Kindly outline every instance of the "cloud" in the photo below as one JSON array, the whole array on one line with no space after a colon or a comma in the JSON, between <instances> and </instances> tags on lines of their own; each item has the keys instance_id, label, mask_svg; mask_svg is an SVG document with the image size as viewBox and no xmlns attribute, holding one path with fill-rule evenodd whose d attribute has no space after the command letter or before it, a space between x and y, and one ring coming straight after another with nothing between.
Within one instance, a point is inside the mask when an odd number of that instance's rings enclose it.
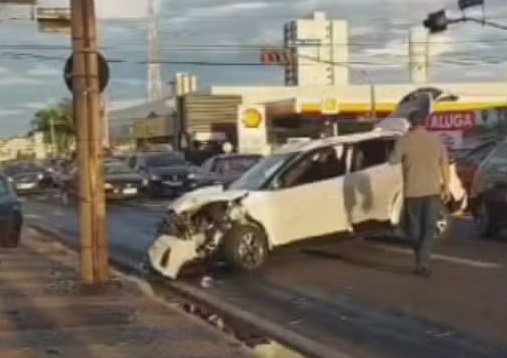
<instances>
[{"instance_id":1,"label":"cloud","mask_svg":"<svg viewBox=\"0 0 507 358\"><path fill-rule=\"evenodd\" d=\"M62 69L57 68L43 65L37 65L37 66L31 69L26 72L26 75L30 76L39 77L56 77L60 78L62 75Z\"/></svg>"},{"instance_id":2,"label":"cloud","mask_svg":"<svg viewBox=\"0 0 507 358\"><path fill-rule=\"evenodd\" d=\"M52 99L51 100L35 102L32 102L22 103L17 106L20 108L32 110L39 110L49 106L50 105L58 102Z\"/></svg>"},{"instance_id":3,"label":"cloud","mask_svg":"<svg viewBox=\"0 0 507 358\"><path fill-rule=\"evenodd\" d=\"M108 103L108 109L109 111L113 111L131 107L140 105L146 103L146 100L143 98L126 98L128 99L115 100Z\"/></svg>"},{"instance_id":4,"label":"cloud","mask_svg":"<svg viewBox=\"0 0 507 358\"><path fill-rule=\"evenodd\" d=\"M23 113L23 111L19 109L13 109L4 108L0 109L0 118L5 117L13 116L18 115Z\"/></svg>"},{"instance_id":5,"label":"cloud","mask_svg":"<svg viewBox=\"0 0 507 358\"><path fill-rule=\"evenodd\" d=\"M0 78L0 87L14 86L19 85L19 86L28 85L35 85L42 84L45 82L28 77L18 76L9 76L7 77Z\"/></svg>"}]
</instances>

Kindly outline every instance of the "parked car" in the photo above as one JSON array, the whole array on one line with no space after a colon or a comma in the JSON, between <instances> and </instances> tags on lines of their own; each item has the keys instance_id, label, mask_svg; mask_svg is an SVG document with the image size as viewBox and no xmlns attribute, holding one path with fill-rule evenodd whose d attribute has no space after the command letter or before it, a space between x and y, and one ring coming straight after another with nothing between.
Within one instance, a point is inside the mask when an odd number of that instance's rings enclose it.
<instances>
[{"instance_id":1,"label":"parked car","mask_svg":"<svg viewBox=\"0 0 507 358\"><path fill-rule=\"evenodd\" d=\"M184 159L182 154L178 152L145 152L136 154L129 159L129 166L144 177L147 181L148 192L154 196L176 196L193 189L199 186L198 182L200 179L201 170Z\"/></svg>"},{"instance_id":2,"label":"parked car","mask_svg":"<svg viewBox=\"0 0 507 358\"><path fill-rule=\"evenodd\" d=\"M4 168L4 172L18 194L34 193L46 187L46 173L43 167L33 162L19 162L9 164Z\"/></svg>"},{"instance_id":3,"label":"parked car","mask_svg":"<svg viewBox=\"0 0 507 358\"><path fill-rule=\"evenodd\" d=\"M480 165L496 146L498 142L493 140L488 140L468 150L460 156L458 156L454 159L456 164L457 173L462 182L465 189L469 194L475 174Z\"/></svg>"},{"instance_id":4,"label":"parked car","mask_svg":"<svg viewBox=\"0 0 507 358\"><path fill-rule=\"evenodd\" d=\"M134 171L124 162L116 160L108 160L104 162L104 182L105 196L107 200L118 200L136 198L142 195L147 184L147 181L139 174ZM71 170L66 179L63 187L62 198L64 203L68 203L70 199L77 196L79 188L78 187L78 177L77 168L73 167Z\"/></svg>"},{"instance_id":5,"label":"parked car","mask_svg":"<svg viewBox=\"0 0 507 358\"><path fill-rule=\"evenodd\" d=\"M407 130L408 124L405 120L391 119L369 132L290 144L261 160L225 190L221 185L203 188L184 195L169 206L166 220L160 225L159 236L148 251L149 259L153 268L167 277L175 278L183 265L195 261L205 260L217 256L222 257L233 266L248 271L257 269L263 265L270 251L278 247L329 234L356 231L363 223L376 222L392 228L398 228L402 211L402 175L401 164L389 164L388 159L397 138ZM451 211L458 202L461 209L466 205L466 195L454 170L451 188L453 196Z\"/></svg>"},{"instance_id":6,"label":"parked car","mask_svg":"<svg viewBox=\"0 0 507 358\"><path fill-rule=\"evenodd\" d=\"M227 186L239 178L259 161L262 157L261 155L251 154L222 154L213 157L204 162L201 168L203 173L207 174L207 179L203 178L200 184L203 185L222 184Z\"/></svg>"},{"instance_id":7,"label":"parked car","mask_svg":"<svg viewBox=\"0 0 507 358\"><path fill-rule=\"evenodd\" d=\"M507 227L507 140L496 146L494 150L489 154L479 167L476 172L473 182L470 195L470 206L479 232L482 237L490 237L498 234L503 229Z\"/></svg>"},{"instance_id":8,"label":"parked car","mask_svg":"<svg viewBox=\"0 0 507 358\"><path fill-rule=\"evenodd\" d=\"M5 175L0 174L0 247L7 248L13 248L18 246L20 240L23 218L20 201L17 196L16 193L8 179Z\"/></svg>"}]
</instances>

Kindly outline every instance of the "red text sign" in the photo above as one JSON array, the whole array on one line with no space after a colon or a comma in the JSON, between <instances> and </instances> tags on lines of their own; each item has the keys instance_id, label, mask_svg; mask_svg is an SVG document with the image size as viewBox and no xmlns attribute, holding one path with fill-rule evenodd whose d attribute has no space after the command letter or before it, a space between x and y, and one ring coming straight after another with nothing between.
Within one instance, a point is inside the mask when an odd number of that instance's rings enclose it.
<instances>
[{"instance_id":1,"label":"red text sign","mask_svg":"<svg viewBox=\"0 0 507 358\"><path fill-rule=\"evenodd\" d=\"M474 111L462 111L458 112L447 112L433 113L427 118L426 125L427 129L437 131L461 131L473 129L476 125L476 115Z\"/></svg>"}]
</instances>

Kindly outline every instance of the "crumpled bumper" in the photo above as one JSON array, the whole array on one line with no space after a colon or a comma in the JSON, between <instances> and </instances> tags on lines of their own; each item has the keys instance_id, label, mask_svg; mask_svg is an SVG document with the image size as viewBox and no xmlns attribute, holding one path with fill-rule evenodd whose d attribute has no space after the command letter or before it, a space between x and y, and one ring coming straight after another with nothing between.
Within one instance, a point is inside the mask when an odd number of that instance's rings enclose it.
<instances>
[{"instance_id":1,"label":"crumpled bumper","mask_svg":"<svg viewBox=\"0 0 507 358\"><path fill-rule=\"evenodd\" d=\"M153 243L148 252L149 260L153 269L163 275L172 279L176 279L182 267L186 264L199 258L197 251L197 246L195 240L183 240L174 236L162 235Z\"/></svg>"}]
</instances>

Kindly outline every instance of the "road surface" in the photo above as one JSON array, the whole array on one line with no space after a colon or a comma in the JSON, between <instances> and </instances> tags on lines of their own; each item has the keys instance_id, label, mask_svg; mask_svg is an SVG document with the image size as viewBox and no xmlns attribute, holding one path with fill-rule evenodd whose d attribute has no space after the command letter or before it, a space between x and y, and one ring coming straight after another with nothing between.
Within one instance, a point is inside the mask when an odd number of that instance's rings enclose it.
<instances>
[{"instance_id":1,"label":"road surface","mask_svg":"<svg viewBox=\"0 0 507 358\"><path fill-rule=\"evenodd\" d=\"M407 243L383 238L331 239L312 246L287 248L273 255L265 269L258 273L248 275L213 269L205 273L214 277L213 284L207 291L230 303L280 324L306 336L355 356L390 357L507 357L507 239L485 241L477 239L470 218L455 219L451 236L437 245L433 276L428 279L413 276L413 255ZM164 214L164 202L143 201L108 206L109 236L112 254L139 266L154 237L155 226ZM57 197L40 196L27 199L25 209L26 221L56 228L77 242L79 233L76 207L62 206ZM184 279L198 285L201 275Z\"/></svg>"}]
</instances>

